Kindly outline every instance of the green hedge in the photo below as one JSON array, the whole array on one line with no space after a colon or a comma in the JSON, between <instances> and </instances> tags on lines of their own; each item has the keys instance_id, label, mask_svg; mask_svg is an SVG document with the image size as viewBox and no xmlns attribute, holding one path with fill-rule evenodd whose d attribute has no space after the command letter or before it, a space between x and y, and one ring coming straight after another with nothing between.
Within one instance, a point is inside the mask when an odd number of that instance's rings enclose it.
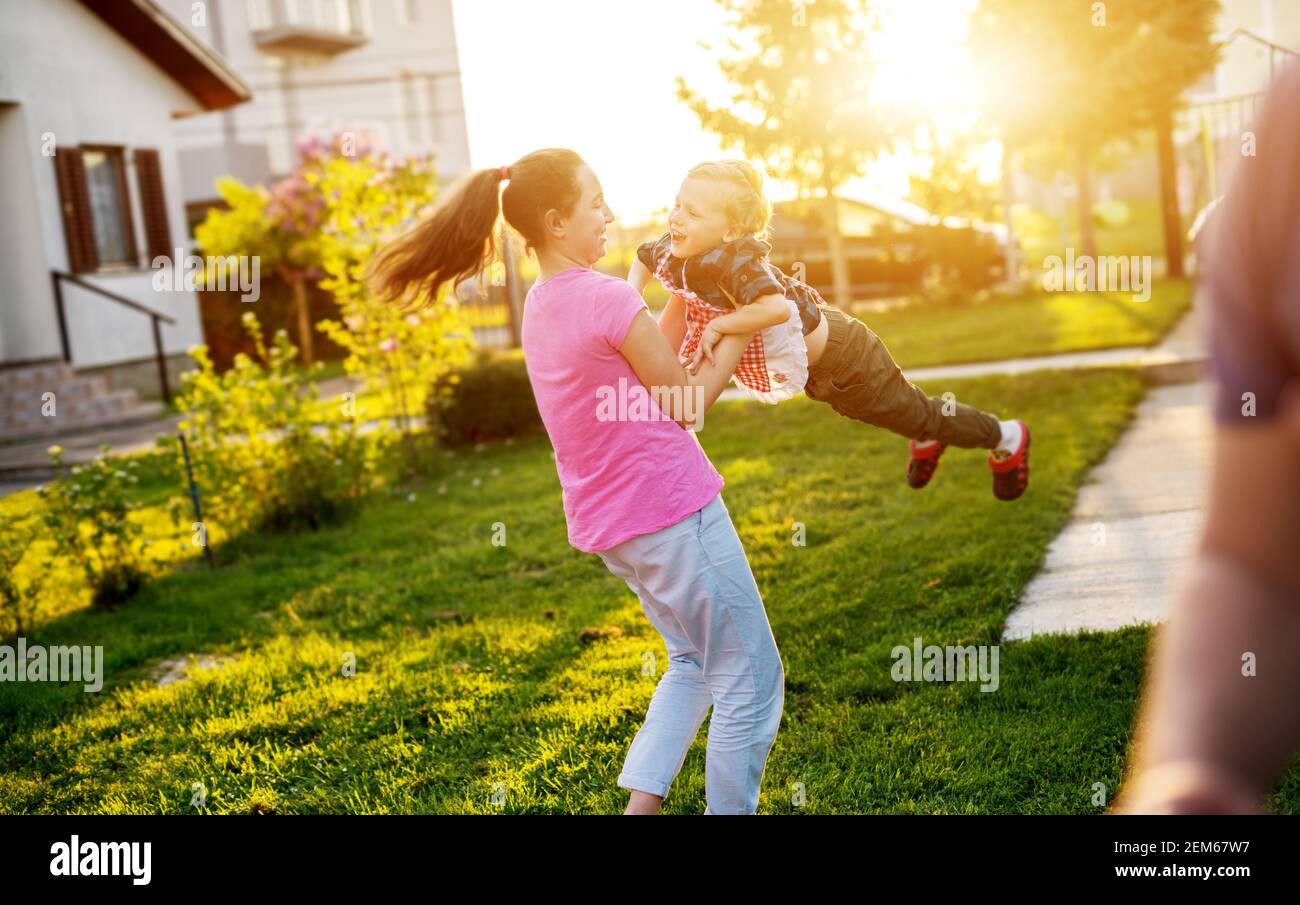
<instances>
[{"instance_id":1,"label":"green hedge","mask_svg":"<svg viewBox=\"0 0 1300 905\"><path fill-rule=\"evenodd\" d=\"M471 363L436 380L425 406L430 429L445 444L454 446L493 441L537 432L543 428L527 373L521 349L508 352L481 351Z\"/></svg>"}]
</instances>

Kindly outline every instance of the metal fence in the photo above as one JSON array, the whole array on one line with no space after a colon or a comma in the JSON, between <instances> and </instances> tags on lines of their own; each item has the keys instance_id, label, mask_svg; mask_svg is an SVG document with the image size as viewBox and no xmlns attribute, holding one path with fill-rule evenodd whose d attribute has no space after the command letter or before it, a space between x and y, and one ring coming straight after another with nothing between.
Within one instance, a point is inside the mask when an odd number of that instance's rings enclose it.
<instances>
[{"instance_id":1,"label":"metal fence","mask_svg":"<svg viewBox=\"0 0 1300 905\"><path fill-rule=\"evenodd\" d=\"M1193 218L1210 203L1222 195L1238 162L1254 153L1254 124L1265 95L1264 90L1233 96L1192 102L1174 114L1175 144L1179 154L1179 183L1184 195L1180 200L1184 209L1190 211ZM1270 83L1283 66L1293 62L1300 54L1243 28L1237 28L1223 39L1223 46L1239 41L1251 42L1264 48L1268 59L1268 75Z\"/></svg>"},{"instance_id":2,"label":"metal fence","mask_svg":"<svg viewBox=\"0 0 1300 905\"><path fill-rule=\"evenodd\" d=\"M1220 196L1226 188L1237 163L1253 152L1253 125L1264 96L1264 91L1239 96L1194 103L1175 113L1175 144L1179 153L1180 184L1183 194L1180 206L1194 218L1208 204Z\"/></svg>"}]
</instances>

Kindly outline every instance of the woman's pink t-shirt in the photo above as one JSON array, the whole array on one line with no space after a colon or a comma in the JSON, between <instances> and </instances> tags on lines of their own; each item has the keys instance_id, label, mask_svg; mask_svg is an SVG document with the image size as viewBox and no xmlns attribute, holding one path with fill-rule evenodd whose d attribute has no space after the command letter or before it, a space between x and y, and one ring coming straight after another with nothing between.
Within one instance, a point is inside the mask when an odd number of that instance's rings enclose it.
<instances>
[{"instance_id":1,"label":"woman's pink t-shirt","mask_svg":"<svg viewBox=\"0 0 1300 905\"><path fill-rule=\"evenodd\" d=\"M571 268L530 289L524 306L522 342L528 374L543 423L554 448L571 546L586 552L602 551L634 537L673 525L705 506L718 494L724 482L703 451L694 433L665 418L652 400L640 409L649 415L610 417L613 412L636 413L631 397L646 391L619 350L635 315L647 307L641 297L626 281L584 268ZM627 405L608 403L621 393Z\"/></svg>"}]
</instances>

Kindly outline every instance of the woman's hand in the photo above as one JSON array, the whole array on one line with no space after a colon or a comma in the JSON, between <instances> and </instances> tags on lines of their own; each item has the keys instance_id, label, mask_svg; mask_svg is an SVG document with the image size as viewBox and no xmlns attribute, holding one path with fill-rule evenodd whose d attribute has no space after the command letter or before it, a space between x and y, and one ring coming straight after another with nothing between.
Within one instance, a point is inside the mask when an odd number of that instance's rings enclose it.
<instances>
[{"instance_id":1,"label":"woman's hand","mask_svg":"<svg viewBox=\"0 0 1300 905\"><path fill-rule=\"evenodd\" d=\"M703 360L707 360L710 365L715 365L714 348L724 334L711 322L705 325L696 349L690 359L688 367L691 374L696 374Z\"/></svg>"}]
</instances>

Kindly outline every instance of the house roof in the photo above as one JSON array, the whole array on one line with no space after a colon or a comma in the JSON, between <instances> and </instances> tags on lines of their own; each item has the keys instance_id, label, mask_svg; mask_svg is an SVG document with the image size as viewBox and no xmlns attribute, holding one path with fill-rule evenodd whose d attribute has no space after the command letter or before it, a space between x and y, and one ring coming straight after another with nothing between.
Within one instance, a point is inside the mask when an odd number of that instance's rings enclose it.
<instances>
[{"instance_id":1,"label":"house roof","mask_svg":"<svg viewBox=\"0 0 1300 905\"><path fill-rule=\"evenodd\" d=\"M93 12L184 88L208 111L224 109L252 98L251 90L221 57L192 35L154 0L79 0L84 6Z\"/></svg>"}]
</instances>

